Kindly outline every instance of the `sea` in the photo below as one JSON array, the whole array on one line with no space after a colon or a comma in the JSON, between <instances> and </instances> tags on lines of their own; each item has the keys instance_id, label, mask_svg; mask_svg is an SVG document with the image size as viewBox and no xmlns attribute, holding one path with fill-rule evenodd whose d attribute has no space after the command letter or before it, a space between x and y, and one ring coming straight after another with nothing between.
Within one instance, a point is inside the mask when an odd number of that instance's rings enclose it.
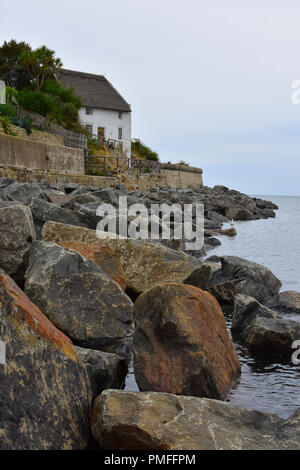
<instances>
[{"instance_id":1,"label":"sea","mask_svg":"<svg viewBox=\"0 0 300 470\"><path fill-rule=\"evenodd\" d=\"M222 244L216 248L208 252L208 256L213 255L235 255L266 266L282 281L281 291L289 290L300 291L300 197L257 195L255 196L276 203L279 208L276 212L276 218L263 219L252 221L234 222L237 232L236 237L217 236ZM255 356L246 348L234 343L241 363L242 373L239 380L226 399L233 404L242 407L276 414L284 418L289 417L300 405L300 365L294 365L291 359L265 358ZM126 389L138 391L138 388L134 378L133 368L131 365L126 382ZM229 334L231 321L227 317L226 321Z\"/></svg>"}]
</instances>

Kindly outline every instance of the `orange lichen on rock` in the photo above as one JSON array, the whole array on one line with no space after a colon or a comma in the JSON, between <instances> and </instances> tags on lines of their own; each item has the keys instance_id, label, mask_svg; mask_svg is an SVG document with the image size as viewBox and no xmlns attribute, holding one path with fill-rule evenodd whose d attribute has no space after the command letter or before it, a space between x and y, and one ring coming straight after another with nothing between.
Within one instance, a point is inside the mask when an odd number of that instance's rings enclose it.
<instances>
[{"instance_id":1,"label":"orange lichen on rock","mask_svg":"<svg viewBox=\"0 0 300 470\"><path fill-rule=\"evenodd\" d=\"M137 383L141 391L158 391L183 395L200 396L211 398L224 398L240 374L240 364L232 342L227 331L223 314L217 301L208 293L194 286L171 283L154 287L140 296L135 304L134 313L136 325L134 341L134 366Z\"/></svg>"},{"instance_id":2,"label":"orange lichen on rock","mask_svg":"<svg viewBox=\"0 0 300 470\"><path fill-rule=\"evenodd\" d=\"M0 301L4 315L6 311L12 312L14 320L16 320L20 325L20 329L25 326L30 330L34 331L38 336L52 344L56 348L60 350L71 358L75 360L77 356L70 339L63 333L54 326L51 322L36 305L32 303L24 293L8 275L4 273L0 273ZM9 309L5 307L9 305Z\"/></svg>"},{"instance_id":3,"label":"orange lichen on rock","mask_svg":"<svg viewBox=\"0 0 300 470\"><path fill-rule=\"evenodd\" d=\"M76 251L85 257L89 259L95 263L112 279L119 284L122 289L125 290L126 284L125 273L118 259L113 250L109 247L105 245L101 246L101 241L97 244L84 243L84 242L72 240L70 241L64 240L60 240L56 242L63 247L69 249Z\"/></svg>"}]
</instances>

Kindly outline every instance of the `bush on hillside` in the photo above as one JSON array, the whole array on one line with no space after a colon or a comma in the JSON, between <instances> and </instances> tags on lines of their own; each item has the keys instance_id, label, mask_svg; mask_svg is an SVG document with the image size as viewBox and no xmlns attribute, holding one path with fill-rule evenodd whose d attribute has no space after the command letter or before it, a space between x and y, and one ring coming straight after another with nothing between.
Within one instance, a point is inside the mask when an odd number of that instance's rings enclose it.
<instances>
[{"instance_id":1,"label":"bush on hillside","mask_svg":"<svg viewBox=\"0 0 300 470\"><path fill-rule=\"evenodd\" d=\"M137 155L139 157L146 160L159 161L159 157L158 154L149 147L142 143L140 139L132 139L131 148L132 153Z\"/></svg>"},{"instance_id":2,"label":"bush on hillside","mask_svg":"<svg viewBox=\"0 0 300 470\"><path fill-rule=\"evenodd\" d=\"M18 101L21 106L25 109L49 117L55 115L55 105L52 98L40 92L35 91L28 89L24 89L19 92Z\"/></svg>"},{"instance_id":3,"label":"bush on hillside","mask_svg":"<svg viewBox=\"0 0 300 470\"><path fill-rule=\"evenodd\" d=\"M42 92L54 96L58 97L62 103L71 103L75 109L79 110L82 105L81 99L75 93L74 88L66 88L60 83L56 80L47 80L42 88Z\"/></svg>"},{"instance_id":4,"label":"bush on hillside","mask_svg":"<svg viewBox=\"0 0 300 470\"><path fill-rule=\"evenodd\" d=\"M0 115L3 116L9 116L16 117L16 109L13 105L9 104L1 104L0 107Z\"/></svg>"}]
</instances>

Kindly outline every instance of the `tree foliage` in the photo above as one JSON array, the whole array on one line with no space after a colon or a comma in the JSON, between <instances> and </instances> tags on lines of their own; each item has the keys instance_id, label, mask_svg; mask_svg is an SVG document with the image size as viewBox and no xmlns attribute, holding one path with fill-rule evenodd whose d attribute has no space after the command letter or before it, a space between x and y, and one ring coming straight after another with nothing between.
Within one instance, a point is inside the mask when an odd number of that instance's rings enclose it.
<instances>
[{"instance_id":1,"label":"tree foliage","mask_svg":"<svg viewBox=\"0 0 300 470\"><path fill-rule=\"evenodd\" d=\"M30 76L31 82L36 89L40 92L46 80L50 78L54 78L55 70L63 65L60 59L55 57L55 51L49 49L45 46L41 46L35 50L24 50L19 57L19 63Z\"/></svg>"},{"instance_id":2,"label":"tree foliage","mask_svg":"<svg viewBox=\"0 0 300 470\"><path fill-rule=\"evenodd\" d=\"M0 48L0 79L5 81L6 85L13 88L19 90L22 88L30 85L30 78L29 74L19 62L20 55L31 50L30 45L24 42L19 42L12 40L8 42L6 40Z\"/></svg>"},{"instance_id":3,"label":"tree foliage","mask_svg":"<svg viewBox=\"0 0 300 470\"><path fill-rule=\"evenodd\" d=\"M159 157L157 153L143 143L142 143L140 139L132 139L131 148L132 153L139 157L147 160L158 161L159 161Z\"/></svg>"}]
</instances>

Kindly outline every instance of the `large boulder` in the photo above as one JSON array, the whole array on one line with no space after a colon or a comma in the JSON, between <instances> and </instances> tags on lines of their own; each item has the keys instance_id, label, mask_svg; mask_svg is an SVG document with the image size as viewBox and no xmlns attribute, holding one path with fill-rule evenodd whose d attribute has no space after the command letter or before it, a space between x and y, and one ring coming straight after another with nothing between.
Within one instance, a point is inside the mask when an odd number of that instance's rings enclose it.
<instances>
[{"instance_id":1,"label":"large boulder","mask_svg":"<svg viewBox=\"0 0 300 470\"><path fill-rule=\"evenodd\" d=\"M89 426L91 395L88 377L84 366L74 349L70 340L50 322L46 316L32 303L7 274L0 272L0 337L6 347L6 365L0 365L0 449L15 450L56 449L85 449L89 440Z\"/></svg>"},{"instance_id":2,"label":"large boulder","mask_svg":"<svg viewBox=\"0 0 300 470\"><path fill-rule=\"evenodd\" d=\"M126 360L118 355L95 350L87 349L76 346L76 351L84 363L85 364L90 381L93 397L94 400L103 390L111 388L114 389L120 389L124 388L126 378L128 370L128 366Z\"/></svg>"},{"instance_id":3,"label":"large boulder","mask_svg":"<svg viewBox=\"0 0 300 470\"><path fill-rule=\"evenodd\" d=\"M214 398L224 398L239 376L240 372L240 364L235 350L226 328L225 321L220 307L216 300L208 293L193 286L180 284L168 284L163 286L157 286L142 294L135 303L134 313L136 326L133 348L134 352L134 370L137 383L141 391L159 391L184 395L199 396Z\"/></svg>"},{"instance_id":4,"label":"large boulder","mask_svg":"<svg viewBox=\"0 0 300 470\"><path fill-rule=\"evenodd\" d=\"M111 248L117 256L125 272L127 289L135 294L139 294L152 287L161 283L176 282L183 282L197 267L201 266L201 262L193 257L181 252L176 251L154 243L131 239L98 239L96 231L52 222L48 222L43 229L43 240L54 242L59 244L74 241L95 246L107 246Z\"/></svg>"},{"instance_id":5,"label":"large boulder","mask_svg":"<svg viewBox=\"0 0 300 470\"><path fill-rule=\"evenodd\" d=\"M260 302L265 300L273 296L277 295L282 285L280 281L268 268L253 262L234 256L224 256L220 258L222 266L221 269L215 272L210 281L208 290L216 297L219 302L224 303L233 303L235 295L239 293L256 298Z\"/></svg>"},{"instance_id":6,"label":"large boulder","mask_svg":"<svg viewBox=\"0 0 300 470\"><path fill-rule=\"evenodd\" d=\"M29 297L51 320L57 327L63 331L78 345L89 348L105 350L109 352L118 352L129 346L133 331L132 302L125 294L117 283L110 279L101 268L91 261L74 251L65 249L54 243L48 243L37 241L32 244L29 254L29 266L25 275L25 292Z\"/></svg>"},{"instance_id":7,"label":"large boulder","mask_svg":"<svg viewBox=\"0 0 300 470\"><path fill-rule=\"evenodd\" d=\"M287 318L283 318L278 314L269 308L261 304L254 298L239 294L235 296L232 324L232 331L235 338L250 348L259 352L280 353L291 354L292 343L300 338L300 323Z\"/></svg>"},{"instance_id":8,"label":"large boulder","mask_svg":"<svg viewBox=\"0 0 300 470\"><path fill-rule=\"evenodd\" d=\"M92 434L102 449L113 450L255 450L299 449L300 429L300 413L293 415L289 420L284 420L276 415L244 409L220 401L203 398L180 396L162 393L146 393L111 390L106 390L95 400L92 417Z\"/></svg>"},{"instance_id":9,"label":"large boulder","mask_svg":"<svg viewBox=\"0 0 300 470\"><path fill-rule=\"evenodd\" d=\"M18 282L22 283L27 261L27 253L30 247L32 241L36 239L36 234L32 216L30 209L23 205L16 204L11 206L0 208L0 267Z\"/></svg>"}]
</instances>

